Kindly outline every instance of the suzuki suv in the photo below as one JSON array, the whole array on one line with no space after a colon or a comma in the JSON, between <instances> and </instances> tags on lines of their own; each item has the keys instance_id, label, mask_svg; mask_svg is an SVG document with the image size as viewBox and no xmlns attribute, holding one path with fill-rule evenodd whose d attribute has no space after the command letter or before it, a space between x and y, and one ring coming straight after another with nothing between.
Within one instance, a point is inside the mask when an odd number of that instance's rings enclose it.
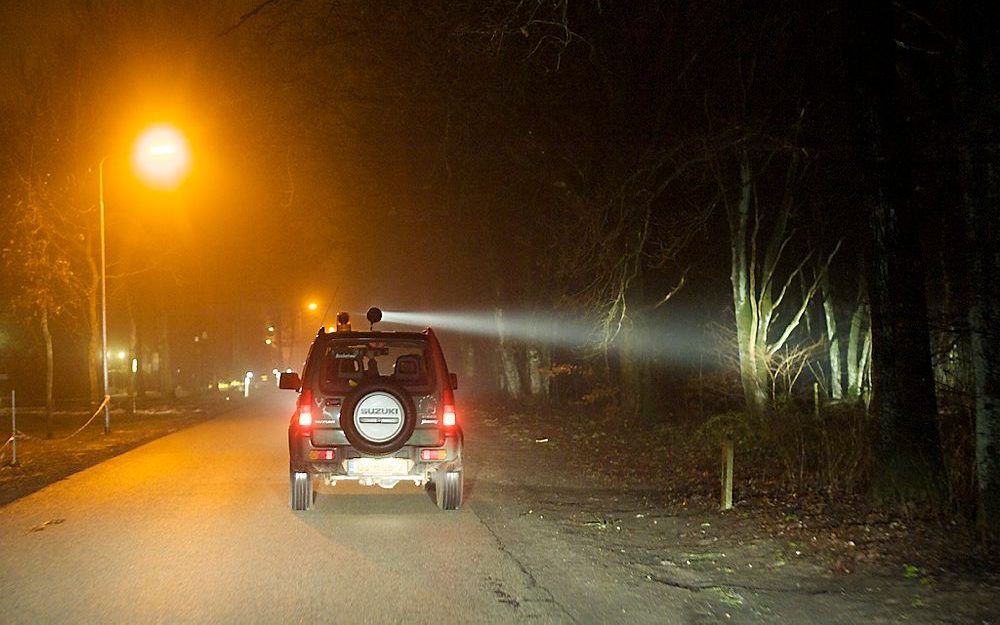
<instances>
[{"instance_id":1,"label":"suzuki suv","mask_svg":"<svg viewBox=\"0 0 1000 625\"><path fill-rule=\"evenodd\" d=\"M355 481L363 485L391 488L401 481L433 487L439 509L458 510L463 496L463 433L456 419L453 390L457 388L457 376L448 370L440 344L431 328L420 332L352 331L347 313L338 314L336 332L319 331L309 351L301 378L294 371L280 374L279 388L299 391L299 398L288 429L290 485L290 505L293 510L309 510L314 502L315 485L319 482L332 486L341 481ZM367 312L372 329L381 318L381 311L374 307Z\"/></svg>"}]
</instances>

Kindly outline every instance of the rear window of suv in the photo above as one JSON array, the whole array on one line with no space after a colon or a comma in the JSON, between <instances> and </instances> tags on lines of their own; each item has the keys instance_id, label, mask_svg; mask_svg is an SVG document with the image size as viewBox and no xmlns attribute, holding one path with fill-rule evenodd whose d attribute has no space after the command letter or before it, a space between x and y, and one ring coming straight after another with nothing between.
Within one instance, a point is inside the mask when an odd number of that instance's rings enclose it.
<instances>
[{"instance_id":1,"label":"rear window of suv","mask_svg":"<svg viewBox=\"0 0 1000 625\"><path fill-rule=\"evenodd\" d=\"M411 391L429 393L433 389L434 377L429 345L426 340L380 337L376 338L332 339L324 350L313 363L319 370L320 389L325 393L345 394L363 382L379 379L395 382Z\"/></svg>"}]
</instances>

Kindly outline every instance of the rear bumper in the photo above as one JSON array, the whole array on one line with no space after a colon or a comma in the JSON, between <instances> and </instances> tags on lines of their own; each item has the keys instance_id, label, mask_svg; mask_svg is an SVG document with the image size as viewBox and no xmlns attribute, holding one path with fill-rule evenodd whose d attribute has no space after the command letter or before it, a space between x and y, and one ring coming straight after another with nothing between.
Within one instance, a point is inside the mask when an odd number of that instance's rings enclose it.
<instances>
[{"instance_id":1,"label":"rear bumper","mask_svg":"<svg viewBox=\"0 0 1000 625\"><path fill-rule=\"evenodd\" d=\"M349 445L339 445L328 447L314 447L309 436L296 435L294 430L289 430L289 449L290 461L289 466L291 472L305 472L321 477L326 483L334 483L338 481L357 481L363 484L385 484L390 482L409 481L419 485L428 482L435 471L443 468L447 470L462 470L463 435L459 427L453 432L445 433L443 445L427 446L406 445L396 452L385 457L404 459L408 468L405 473L395 472L390 475L377 475L353 474L348 470L349 460L370 457L359 452ZM420 459L421 449L444 449L448 453L443 460L425 461ZM333 451L333 459L315 459L311 457L311 451L323 454Z\"/></svg>"}]
</instances>

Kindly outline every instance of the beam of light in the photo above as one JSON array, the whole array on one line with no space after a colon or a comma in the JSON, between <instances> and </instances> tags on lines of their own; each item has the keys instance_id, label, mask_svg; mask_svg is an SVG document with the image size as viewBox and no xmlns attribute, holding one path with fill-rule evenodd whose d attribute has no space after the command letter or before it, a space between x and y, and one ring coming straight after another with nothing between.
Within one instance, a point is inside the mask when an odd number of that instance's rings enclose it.
<instances>
[{"instance_id":1,"label":"beam of light","mask_svg":"<svg viewBox=\"0 0 1000 625\"><path fill-rule=\"evenodd\" d=\"M406 326L429 327L439 330L484 337L499 338L501 324L504 338L581 350L594 350L598 345L598 335L596 326L581 320L537 313L504 312L500 319L492 312L423 312L383 311L383 322ZM632 331L629 343L633 350L668 361L689 363L698 359L708 348L702 330L675 322L652 324ZM624 336L620 335L612 346L621 348Z\"/></svg>"},{"instance_id":2,"label":"beam of light","mask_svg":"<svg viewBox=\"0 0 1000 625\"><path fill-rule=\"evenodd\" d=\"M568 320L505 312L499 319L494 313L472 312L409 312L383 311L383 322L414 326L426 326L442 330L448 330L478 336L498 337L501 327L505 337L517 340L536 340L555 345L570 347L583 347L593 339L593 326Z\"/></svg>"}]
</instances>

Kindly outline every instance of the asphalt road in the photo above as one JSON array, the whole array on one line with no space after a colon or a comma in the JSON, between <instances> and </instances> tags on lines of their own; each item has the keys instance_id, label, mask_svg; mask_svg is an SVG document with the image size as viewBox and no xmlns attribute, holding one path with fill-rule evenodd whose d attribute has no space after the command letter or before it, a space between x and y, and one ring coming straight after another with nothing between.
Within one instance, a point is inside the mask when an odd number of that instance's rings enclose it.
<instances>
[{"instance_id":1,"label":"asphalt road","mask_svg":"<svg viewBox=\"0 0 1000 625\"><path fill-rule=\"evenodd\" d=\"M561 622L567 617L551 600L522 601L541 590L468 506L457 512L440 512L424 490L401 484L392 490L342 485L322 491L312 512L292 512L288 506L286 426L295 395L289 393L251 404L200 425L172 434L84 471L0 509L0 621L7 623L74 622L268 622L405 622L409 623L538 621ZM522 597L517 613L511 612L508 597Z\"/></svg>"}]
</instances>

